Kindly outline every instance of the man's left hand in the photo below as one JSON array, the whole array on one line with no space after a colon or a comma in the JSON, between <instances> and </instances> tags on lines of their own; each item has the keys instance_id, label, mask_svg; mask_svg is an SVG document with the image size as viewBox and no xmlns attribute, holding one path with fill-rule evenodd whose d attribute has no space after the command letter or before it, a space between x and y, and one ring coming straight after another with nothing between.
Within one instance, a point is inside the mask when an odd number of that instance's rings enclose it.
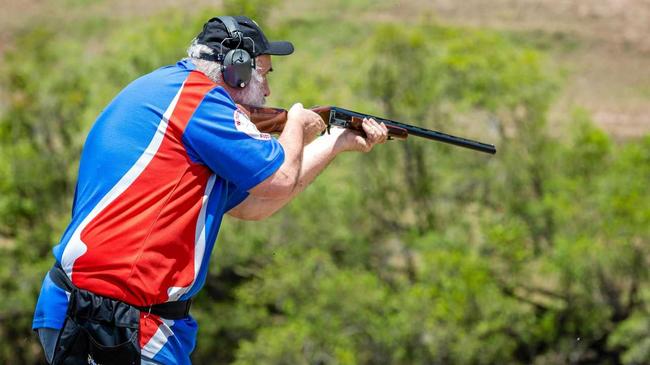
<instances>
[{"instance_id":1,"label":"man's left hand","mask_svg":"<svg viewBox=\"0 0 650 365\"><path fill-rule=\"evenodd\" d=\"M362 126L364 133L351 129L346 129L335 127L330 128L330 133L336 140L335 148L340 152L347 151L355 151L367 153L377 144L384 144L388 138L388 130L384 123L377 123L373 118L364 118L363 121Z\"/></svg>"}]
</instances>

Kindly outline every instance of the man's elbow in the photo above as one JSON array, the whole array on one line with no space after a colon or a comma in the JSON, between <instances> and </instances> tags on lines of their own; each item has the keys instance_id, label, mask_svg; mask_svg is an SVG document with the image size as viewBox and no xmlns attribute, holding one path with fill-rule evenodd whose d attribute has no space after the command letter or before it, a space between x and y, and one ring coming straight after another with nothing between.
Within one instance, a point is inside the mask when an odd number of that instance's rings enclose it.
<instances>
[{"instance_id":1,"label":"man's elbow","mask_svg":"<svg viewBox=\"0 0 650 365\"><path fill-rule=\"evenodd\" d=\"M279 171L274 174L250 190L248 191L251 195L259 198L276 199L284 199L289 197L293 193L297 183L297 177L292 177L281 171Z\"/></svg>"},{"instance_id":2,"label":"man's elbow","mask_svg":"<svg viewBox=\"0 0 650 365\"><path fill-rule=\"evenodd\" d=\"M261 221L266 219L270 217L275 212L266 212L259 209L233 209L227 213L228 215L235 218L240 220L251 221Z\"/></svg>"}]
</instances>

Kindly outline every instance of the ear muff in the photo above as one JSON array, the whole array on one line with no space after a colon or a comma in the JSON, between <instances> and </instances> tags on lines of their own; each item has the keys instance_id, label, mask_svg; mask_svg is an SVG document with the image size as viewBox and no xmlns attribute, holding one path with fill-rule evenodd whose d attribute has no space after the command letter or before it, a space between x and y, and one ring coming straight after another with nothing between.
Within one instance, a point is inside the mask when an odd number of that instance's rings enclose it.
<instances>
[{"instance_id":1,"label":"ear muff","mask_svg":"<svg viewBox=\"0 0 650 365\"><path fill-rule=\"evenodd\" d=\"M252 71L255 67L255 61L248 52L242 49L232 49L223 58L221 69L222 75L225 82L232 87L239 88L244 88L251 79Z\"/></svg>"},{"instance_id":2,"label":"ear muff","mask_svg":"<svg viewBox=\"0 0 650 365\"><path fill-rule=\"evenodd\" d=\"M246 40L252 42L253 48L253 52L255 52L255 45L253 40L249 37L245 37L239 27L237 22L233 17L227 16L217 17L225 26L230 37L225 39L221 42L222 46L218 58L221 63L221 70L224 81L230 86L236 88L244 88L251 79L252 71L255 67L255 59L245 50L238 47ZM223 55L223 43L227 40L236 40L239 42L235 48Z\"/></svg>"}]
</instances>

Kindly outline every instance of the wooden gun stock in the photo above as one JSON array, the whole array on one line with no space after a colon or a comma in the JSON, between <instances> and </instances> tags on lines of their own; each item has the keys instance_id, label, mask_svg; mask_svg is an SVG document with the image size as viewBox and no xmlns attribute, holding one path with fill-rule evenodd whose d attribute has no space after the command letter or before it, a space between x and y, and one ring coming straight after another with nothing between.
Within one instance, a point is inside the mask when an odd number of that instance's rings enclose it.
<instances>
[{"instance_id":1,"label":"wooden gun stock","mask_svg":"<svg viewBox=\"0 0 650 365\"><path fill-rule=\"evenodd\" d=\"M326 124L328 129L332 126L352 129L363 132L362 127L363 118L372 118L380 123L384 123L388 129L388 135L390 139L406 139L409 134L491 154L496 154L496 149L494 145L488 144L427 129L377 117L333 106L313 107L311 110L319 114ZM267 107L258 107L247 105L237 105L240 109L246 112L250 119L256 126L260 132L277 134L281 133L287 121L287 110L279 108Z\"/></svg>"},{"instance_id":2,"label":"wooden gun stock","mask_svg":"<svg viewBox=\"0 0 650 365\"><path fill-rule=\"evenodd\" d=\"M287 119L288 111L280 108L266 107L258 107L240 104L237 104L239 108L244 110L249 117L249 118L256 126L260 132L278 134L282 132Z\"/></svg>"},{"instance_id":3,"label":"wooden gun stock","mask_svg":"<svg viewBox=\"0 0 650 365\"><path fill-rule=\"evenodd\" d=\"M278 134L282 132L287 120L288 111L284 109L271 107L259 107L242 104L237 105L245 111L251 121L255 124L259 131L265 133ZM398 139L406 139L408 136L408 131L403 128L391 125L387 125L389 138ZM319 106L310 109L320 115L321 117L329 127L331 107L323 106ZM350 125L346 127L356 130L362 131L362 124L363 118L355 116L350 118Z\"/></svg>"}]
</instances>

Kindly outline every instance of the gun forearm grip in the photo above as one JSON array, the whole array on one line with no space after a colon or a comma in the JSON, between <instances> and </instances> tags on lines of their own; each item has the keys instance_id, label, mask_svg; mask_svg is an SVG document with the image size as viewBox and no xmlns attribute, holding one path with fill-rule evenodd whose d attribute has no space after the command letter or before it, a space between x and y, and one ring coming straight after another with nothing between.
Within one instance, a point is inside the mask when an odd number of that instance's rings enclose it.
<instances>
[{"instance_id":1,"label":"gun forearm grip","mask_svg":"<svg viewBox=\"0 0 650 365\"><path fill-rule=\"evenodd\" d=\"M408 132L406 129L388 124L386 126L388 130L388 137L391 139L398 139L405 140L408 136ZM362 124L363 118L352 116L350 119L350 125L352 129L358 130L363 132Z\"/></svg>"}]
</instances>

